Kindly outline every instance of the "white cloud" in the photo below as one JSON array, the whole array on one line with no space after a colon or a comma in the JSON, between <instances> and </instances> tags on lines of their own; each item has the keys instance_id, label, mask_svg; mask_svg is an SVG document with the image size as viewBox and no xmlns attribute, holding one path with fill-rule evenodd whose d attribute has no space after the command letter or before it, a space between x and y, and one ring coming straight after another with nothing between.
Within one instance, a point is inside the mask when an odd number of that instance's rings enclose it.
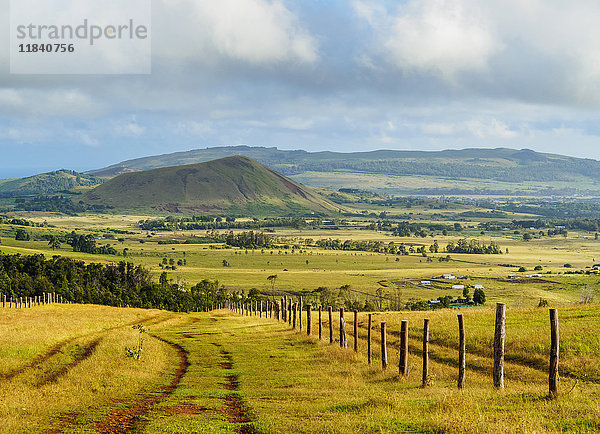
<instances>
[{"instance_id":1,"label":"white cloud","mask_svg":"<svg viewBox=\"0 0 600 434\"><path fill-rule=\"evenodd\" d=\"M301 25L297 17L279 0L162 0L156 4L154 41L157 54L169 57L205 56L194 60L206 63L216 62L215 55L228 59L259 65L290 61L312 64L318 59L317 41Z\"/></svg>"},{"instance_id":2,"label":"white cloud","mask_svg":"<svg viewBox=\"0 0 600 434\"><path fill-rule=\"evenodd\" d=\"M144 134L146 130L146 128L140 125L135 121L131 121L124 125L117 126L117 133L120 135L138 137Z\"/></svg>"},{"instance_id":3,"label":"white cloud","mask_svg":"<svg viewBox=\"0 0 600 434\"><path fill-rule=\"evenodd\" d=\"M467 130L476 137L483 139L493 137L491 138L511 139L516 138L519 134L515 131L510 129L508 125L501 121L496 119L489 120L473 120L466 123Z\"/></svg>"},{"instance_id":4,"label":"white cloud","mask_svg":"<svg viewBox=\"0 0 600 434\"><path fill-rule=\"evenodd\" d=\"M490 56L501 47L487 23L487 19L476 4L466 5L460 0L433 0L429 1L411 0L406 5L399 8L399 14L392 18L391 36L384 42L392 61L401 68L408 70L432 72L452 81L457 73L467 70L481 70L486 68Z\"/></svg>"},{"instance_id":5,"label":"white cloud","mask_svg":"<svg viewBox=\"0 0 600 434\"><path fill-rule=\"evenodd\" d=\"M376 2L367 3L360 1L352 2L356 15L364 19L372 26L376 36L375 44L389 62L406 72L434 74L448 81L454 81L458 73L473 70L485 70L492 55L503 47L497 39L493 27L478 2L466 0L411 0L398 6L396 12L389 12ZM359 57L362 63L366 63L363 55Z\"/></svg>"}]
</instances>

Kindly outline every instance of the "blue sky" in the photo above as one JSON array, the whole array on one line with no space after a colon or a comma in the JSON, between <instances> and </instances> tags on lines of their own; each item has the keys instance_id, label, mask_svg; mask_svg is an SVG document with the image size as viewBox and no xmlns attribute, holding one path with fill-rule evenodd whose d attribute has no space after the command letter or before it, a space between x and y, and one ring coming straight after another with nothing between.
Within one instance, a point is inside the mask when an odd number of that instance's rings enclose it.
<instances>
[{"instance_id":1,"label":"blue sky","mask_svg":"<svg viewBox=\"0 0 600 434\"><path fill-rule=\"evenodd\" d=\"M242 144L290 149L352 151L380 149L412 149L431 150L472 147L512 147L600 159L600 4L595 0L494 1L480 0L334 1L302 0L152 0L152 75L9 75L8 42L0 46L0 177L15 177L60 168L83 170L97 168L135 157L214 146ZM8 29L8 0L0 0L0 26Z\"/></svg>"}]
</instances>

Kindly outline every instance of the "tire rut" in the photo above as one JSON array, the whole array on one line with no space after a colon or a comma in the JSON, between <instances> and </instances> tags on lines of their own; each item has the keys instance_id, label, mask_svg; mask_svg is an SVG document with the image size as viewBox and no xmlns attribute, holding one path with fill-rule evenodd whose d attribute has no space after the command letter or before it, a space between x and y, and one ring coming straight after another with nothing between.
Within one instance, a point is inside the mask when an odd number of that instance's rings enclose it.
<instances>
[{"instance_id":1,"label":"tire rut","mask_svg":"<svg viewBox=\"0 0 600 434\"><path fill-rule=\"evenodd\" d=\"M188 360L188 352L178 344L167 340L156 335L149 333L149 335L169 345L176 350L180 361L177 369L170 384L161 388L158 394L144 396L141 400L131 404L128 408L116 409L109 413L104 421L96 424L96 431L100 433L112 434L130 432L136 432L140 430L142 423L141 419L149 413L152 408L165 399L177 388L182 378L185 374L190 364Z\"/></svg>"},{"instance_id":2,"label":"tire rut","mask_svg":"<svg viewBox=\"0 0 600 434\"><path fill-rule=\"evenodd\" d=\"M59 378L67 374L72 369L91 356L103 338L101 337L94 340L85 346L81 347L82 351L75 355L72 362L66 365L61 366L60 368L52 372L45 373L41 381L36 383L36 387L44 386L48 384L57 382Z\"/></svg>"},{"instance_id":3,"label":"tire rut","mask_svg":"<svg viewBox=\"0 0 600 434\"><path fill-rule=\"evenodd\" d=\"M222 384L225 389L231 392L225 395L223 407L221 409L222 414L227 418L228 422L239 425L235 429L236 433L247 434L253 434L260 433L253 424L253 420L251 416L251 409L237 392L239 386L238 375L234 374L225 375L226 382ZM223 357L224 361L219 363L220 367L225 370L233 370L233 358L230 352L221 349L220 353ZM212 343L217 347L221 345Z\"/></svg>"},{"instance_id":4,"label":"tire rut","mask_svg":"<svg viewBox=\"0 0 600 434\"><path fill-rule=\"evenodd\" d=\"M97 332L92 332L77 336L72 337L59 342L50 347L45 353L37 355L28 363L6 374L0 374L0 380L11 380L16 377L26 373L28 371L38 368L52 358L60 353L63 353L65 348L77 340L96 335L104 335L111 331L125 327L129 327L140 323L154 325L169 319L158 316L143 319L140 321L136 321L122 325L116 326ZM67 373L69 369L68 364L65 371L59 377ZM75 365L81 363L80 359ZM97 346L97 342L94 348Z\"/></svg>"}]
</instances>

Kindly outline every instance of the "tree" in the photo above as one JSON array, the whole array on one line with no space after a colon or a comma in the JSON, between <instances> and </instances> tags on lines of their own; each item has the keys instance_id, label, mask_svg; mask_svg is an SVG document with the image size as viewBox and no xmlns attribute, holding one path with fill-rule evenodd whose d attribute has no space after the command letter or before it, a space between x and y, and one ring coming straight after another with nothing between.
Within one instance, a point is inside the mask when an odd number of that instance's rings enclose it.
<instances>
[{"instance_id":1,"label":"tree","mask_svg":"<svg viewBox=\"0 0 600 434\"><path fill-rule=\"evenodd\" d=\"M481 305L485 304L486 298L485 294L483 290L478 288L474 290L473 296L473 300L475 304L477 304Z\"/></svg>"},{"instance_id":2,"label":"tree","mask_svg":"<svg viewBox=\"0 0 600 434\"><path fill-rule=\"evenodd\" d=\"M270 281L272 288L272 290L274 290L275 282L278 276L275 274L276 275L271 275L267 277L267 280Z\"/></svg>"},{"instance_id":3,"label":"tree","mask_svg":"<svg viewBox=\"0 0 600 434\"><path fill-rule=\"evenodd\" d=\"M524 241L530 241L532 239L532 235L529 233L524 233L522 237Z\"/></svg>"},{"instance_id":4,"label":"tree","mask_svg":"<svg viewBox=\"0 0 600 434\"><path fill-rule=\"evenodd\" d=\"M464 298L468 301L469 301L471 297L470 298L469 289L466 287L465 286L462 293Z\"/></svg>"},{"instance_id":5,"label":"tree","mask_svg":"<svg viewBox=\"0 0 600 434\"><path fill-rule=\"evenodd\" d=\"M28 233L23 229L22 228L18 228L16 231L15 240L22 241L29 241L30 239L30 237Z\"/></svg>"},{"instance_id":6,"label":"tree","mask_svg":"<svg viewBox=\"0 0 600 434\"><path fill-rule=\"evenodd\" d=\"M160 286L165 287L168 285L168 276L166 272L162 272L159 278L159 282Z\"/></svg>"},{"instance_id":7,"label":"tree","mask_svg":"<svg viewBox=\"0 0 600 434\"><path fill-rule=\"evenodd\" d=\"M54 250L58 248L60 248L61 244L59 240L53 235L52 235L50 239L48 244L52 250Z\"/></svg>"},{"instance_id":8,"label":"tree","mask_svg":"<svg viewBox=\"0 0 600 434\"><path fill-rule=\"evenodd\" d=\"M535 271L540 271L544 268L540 265L536 265L534 268Z\"/></svg>"}]
</instances>

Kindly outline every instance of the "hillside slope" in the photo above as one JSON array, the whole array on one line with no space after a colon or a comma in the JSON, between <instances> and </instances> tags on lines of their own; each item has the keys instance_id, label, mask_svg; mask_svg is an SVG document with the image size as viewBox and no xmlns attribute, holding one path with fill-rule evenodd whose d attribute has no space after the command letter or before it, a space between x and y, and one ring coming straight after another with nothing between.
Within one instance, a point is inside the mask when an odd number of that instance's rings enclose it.
<instances>
[{"instance_id":1,"label":"hillside slope","mask_svg":"<svg viewBox=\"0 0 600 434\"><path fill-rule=\"evenodd\" d=\"M340 208L307 188L289 179L248 157L235 156L198 164L170 167L130 173L124 173L87 192L84 196L84 201L93 204L101 204L123 209L136 209L149 208L173 212L182 211L191 211L214 212L243 210L260 213L273 211L304 212L312 211L330 213Z\"/></svg>"},{"instance_id":2,"label":"hillside slope","mask_svg":"<svg viewBox=\"0 0 600 434\"><path fill-rule=\"evenodd\" d=\"M142 158L127 161L89 173L100 175L126 170L146 170L160 167L201 162L234 154L248 156L282 173L308 185L335 189L362 186L376 191L395 194L482 194L559 195L600 195L600 162L596 160L541 153L526 149L518 150L505 148L432 151L406 151L384 150L351 153L329 152L309 152L301 150L280 150L275 148L240 146L201 149Z\"/></svg>"},{"instance_id":3,"label":"hillside slope","mask_svg":"<svg viewBox=\"0 0 600 434\"><path fill-rule=\"evenodd\" d=\"M0 184L0 195L50 194L65 191L84 186L87 187L97 185L103 181L94 176L89 174L84 174L69 170L62 169L55 171L36 175L24 178L16 179L7 181Z\"/></svg>"}]
</instances>

